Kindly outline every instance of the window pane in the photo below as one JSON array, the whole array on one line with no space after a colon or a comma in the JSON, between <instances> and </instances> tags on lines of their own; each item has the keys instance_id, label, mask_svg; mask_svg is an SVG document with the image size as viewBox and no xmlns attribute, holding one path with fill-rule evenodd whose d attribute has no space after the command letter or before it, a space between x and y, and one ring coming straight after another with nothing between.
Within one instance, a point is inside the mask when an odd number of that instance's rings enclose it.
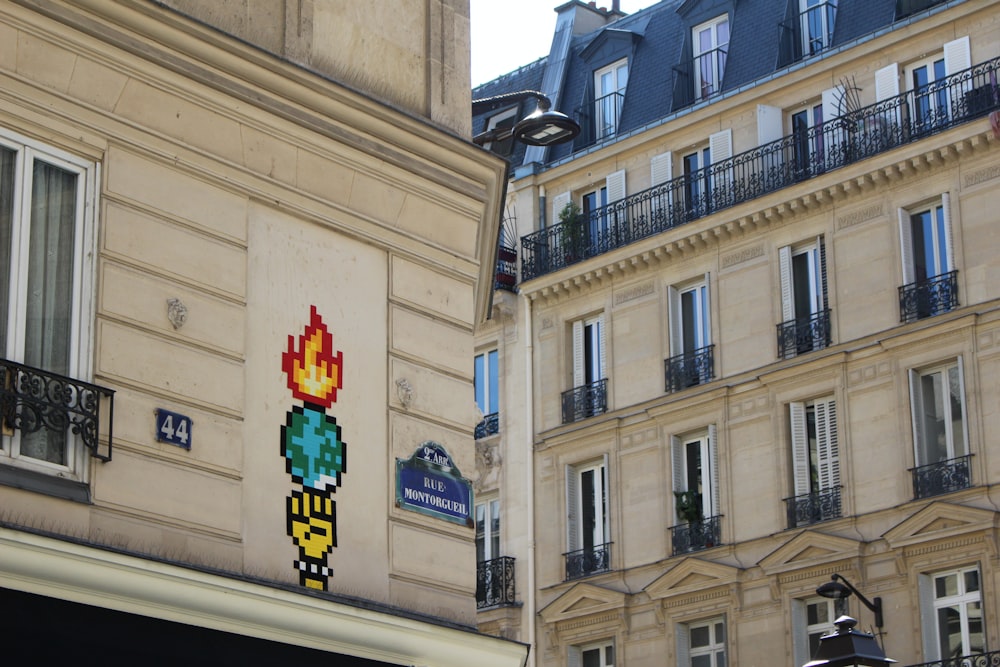
<instances>
[{"instance_id":1,"label":"window pane","mask_svg":"<svg viewBox=\"0 0 1000 667\"><path fill-rule=\"evenodd\" d=\"M476 518L476 542L477 562L483 562L485 559L485 531L486 527L485 520L485 507L482 503L475 506Z\"/></svg>"},{"instance_id":2,"label":"window pane","mask_svg":"<svg viewBox=\"0 0 1000 667\"><path fill-rule=\"evenodd\" d=\"M715 624L715 643L720 644L725 643L725 628L724 624L720 622Z\"/></svg>"},{"instance_id":3,"label":"window pane","mask_svg":"<svg viewBox=\"0 0 1000 667\"><path fill-rule=\"evenodd\" d=\"M957 365L948 369L947 375L948 379L951 437L953 451L949 452L950 457L966 455L964 438L963 415L960 380Z\"/></svg>"},{"instance_id":4,"label":"window pane","mask_svg":"<svg viewBox=\"0 0 1000 667\"><path fill-rule=\"evenodd\" d=\"M942 373L936 372L921 376L922 412L925 441L923 447L926 458L920 464L927 464L934 463L947 459L947 447L945 422L943 412L943 400Z\"/></svg>"},{"instance_id":5,"label":"window pane","mask_svg":"<svg viewBox=\"0 0 1000 667\"><path fill-rule=\"evenodd\" d=\"M963 655L963 651L961 631L961 616L957 607L938 608L938 624L941 658L956 657Z\"/></svg>"},{"instance_id":6,"label":"window pane","mask_svg":"<svg viewBox=\"0 0 1000 667\"><path fill-rule=\"evenodd\" d=\"M969 645L967 653L976 653L984 651L985 647L985 639L983 625L982 611L980 602L973 602L968 604L967 609L968 619Z\"/></svg>"},{"instance_id":7,"label":"window pane","mask_svg":"<svg viewBox=\"0 0 1000 667\"><path fill-rule=\"evenodd\" d=\"M0 356L6 356L7 352L6 347L8 322L10 279L9 271L11 246L14 183L15 152L4 148L0 148L0 268L0 302Z\"/></svg>"},{"instance_id":8,"label":"window pane","mask_svg":"<svg viewBox=\"0 0 1000 667\"><path fill-rule=\"evenodd\" d=\"M475 397L477 406L484 415L488 413L486 401L485 371L486 373L484 355L479 355L475 356L474 373Z\"/></svg>"},{"instance_id":9,"label":"window pane","mask_svg":"<svg viewBox=\"0 0 1000 667\"><path fill-rule=\"evenodd\" d=\"M703 647L708 646L711 642L709 626L698 626L690 629L690 644L692 648Z\"/></svg>"},{"instance_id":10,"label":"window pane","mask_svg":"<svg viewBox=\"0 0 1000 667\"><path fill-rule=\"evenodd\" d=\"M712 667L711 660L711 656L705 655L701 655L699 656L693 656L691 659L691 663L692 667Z\"/></svg>"},{"instance_id":11,"label":"window pane","mask_svg":"<svg viewBox=\"0 0 1000 667\"><path fill-rule=\"evenodd\" d=\"M606 666L614 666L614 645L610 645L605 648L606 656Z\"/></svg>"},{"instance_id":12,"label":"window pane","mask_svg":"<svg viewBox=\"0 0 1000 667\"><path fill-rule=\"evenodd\" d=\"M964 577L965 581L965 593L979 591L979 577L978 570L972 570L965 573Z\"/></svg>"},{"instance_id":13,"label":"window pane","mask_svg":"<svg viewBox=\"0 0 1000 667\"><path fill-rule=\"evenodd\" d=\"M488 353L488 372L489 378L488 380L489 396L488 414L498 413L498 354L496 349Z\"/></svg>"},{"instance_id":14,"label":"window pane","mask_svg":"<svg viewBox=\"0 0 1000 667\"><path fill-rule=\"evenodd\" d=\"M600 661L600 649L598 648L584 650L582 653L582 661L583 667L602 667Z\"/></svg>"},{"instance_id":15,"label":"window pane","mask_svg":"<svg viewBox=\"0 0 1000 667\"><path fill-rule=\"evenodd\" d=\"M935 594L937 598L952 596L958 594L958 578L957 574L949 574L940 576L935 579Z\"/></svg>"}]
</instances>

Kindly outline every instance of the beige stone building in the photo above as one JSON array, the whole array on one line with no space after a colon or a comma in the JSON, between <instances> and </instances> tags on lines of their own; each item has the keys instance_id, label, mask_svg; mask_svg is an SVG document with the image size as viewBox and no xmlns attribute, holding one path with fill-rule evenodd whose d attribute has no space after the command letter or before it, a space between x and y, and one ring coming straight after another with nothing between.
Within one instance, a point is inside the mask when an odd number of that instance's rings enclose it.
<instances>
[{"instance_id":1,"label":"beige stone building","mask_svg":"<svg viewBox=\"0 0 1000 667\"><path fill-rule=\"evenodd\" d=\"M494 143L513 164L502 243L517 255L517 280L499 280L492 321L477 333L477 399L485 419L476 444L488 467L477 496L480 628L532 644L532 664L594 667L804 665L842 612L856 618L900 665L995 665L1000 644L998 545L1000 292L997 287L1000 195L1000 28L996 3L983 1L825 0L667 0L629 16L576 1L560 5L550 55L472 91L479 98L536 86L583 127L573 144L545 149ZM836 574L882 612L876 616L855 594L840 603L816 593ZM476 134L524 111L512 106L473 118Z\"/></svg>"},{"instance_id":2,"label":"beige stone building","mask_svg":"<svg viewBox=\"0 0 1000 667\"><path fill-rule=\"evenodd\" d=\"M477 472L471 433L477 417L470 401L454 401L472 388L473 327L488 311L505 169L504 162L469 143L468 3L448 0L205 2L133 0L50 0L0 3L0 608L4 609L5 664L287 664L308 659L346 665L520 666L528 646L477 633L471 495L460 495ZM459 496L434 496L447 481Z\"/></svg>"}]
</instances>

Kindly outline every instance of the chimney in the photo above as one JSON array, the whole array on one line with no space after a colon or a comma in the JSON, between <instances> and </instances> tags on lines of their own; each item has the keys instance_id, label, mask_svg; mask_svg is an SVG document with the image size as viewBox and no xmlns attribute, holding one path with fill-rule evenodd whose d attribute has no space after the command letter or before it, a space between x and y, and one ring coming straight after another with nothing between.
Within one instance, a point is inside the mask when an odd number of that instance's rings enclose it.
<instances>
[{"instance_id":1,"label":"chimney","mask_svg":"<svg viewBox=\"0 0 1000 667\"><path fill-rule=\"evenodd\" d=\"M612 0L612 10L610 10L614 13L620 13L620 0Z\"/></svg>"}]
</instances>

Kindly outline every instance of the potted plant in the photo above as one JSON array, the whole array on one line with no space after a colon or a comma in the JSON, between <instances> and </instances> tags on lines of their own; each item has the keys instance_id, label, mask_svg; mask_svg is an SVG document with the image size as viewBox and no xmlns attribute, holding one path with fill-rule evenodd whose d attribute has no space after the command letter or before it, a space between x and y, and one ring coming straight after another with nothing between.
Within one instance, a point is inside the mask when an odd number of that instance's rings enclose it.
<instances>
[{"instance_id":1,"label":"potted plant","mask_svg":"<svg viewBox=\"0 0 1000 667\"><path fill-rule=\"evenodd\" d=\"M700 522L703 518L702 513L702 504L701 494L695 491L687 491L675 492L675 507L678 518L686 523L693 524Z\"/></svg>"},{"instance_id":2,"label":"potted plant","mask_svg":"<svg viewBox=\"0 0 1000 667\"><path fill-rule=\"evenodd\" d=\"M564 266L577 261L584 256L586 237L586 217L579 206L575 202L570 202L559 212L559 241L564 257Z\"/></svg>"}]
</instances>

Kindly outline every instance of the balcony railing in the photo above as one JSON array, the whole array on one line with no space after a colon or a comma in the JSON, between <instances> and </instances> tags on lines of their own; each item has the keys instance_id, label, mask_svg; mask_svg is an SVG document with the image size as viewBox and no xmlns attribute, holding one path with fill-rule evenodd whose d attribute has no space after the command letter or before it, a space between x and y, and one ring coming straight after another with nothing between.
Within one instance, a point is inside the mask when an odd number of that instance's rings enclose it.
<instances>
[{"instance_id":1,"label":"balcony railing","mask_svg":"<svg viewBox=\"0 0 1000 667\"><path fill-rule=\"evenodd\" d=\"M901 322L910 322L948 312L959 306L958 295L957 271L953 271L938 276L899 287L899 296L900 318Z\"/></svg>"},{"instance_id":2,"label":"balcony railing","mask_svg":"<svg viewBox=\"0 0 1000 667\"><path fill-rule=\"evenodd\" d=\"M790 20L779 23L779 67L785 66L809 56L816 54L831 46L837 7L836 3L831 0L810 8L804 12L797 13ZM793 0L797 9L799 0Z\"/></svg>"},{"instance_id":3,"label":"balcony railing","mask_svg":"<svg viewBox=\"0 0 1000 667\"><path fill-rule=\"evenodd\" d=\"M928 9L936 5L943 4L948 0L897 0L896 5L896 10L895 14L896 20L900 20L918 12Z\"/></svg>"},{"instance_id":4,"label":"balcony railing","mask_svg":"<svg viewBox=\"0 0 1000 667\"><path fill-rule=\"evenodd\" d=\"M788 527L793 528L809 525L841 517L841 491L840 487L833 488L788 498L785 498Z\"/></svg>"},{"instance_id":5,"label":"balcony railing","mask_svg":"<svg viewBox=\"0 0 1000 667\"><path fill-rule=\"evenodd\" d=\"M576 113L578 121L581 127L581 132L576 139L574 145L577 150L609 137L614 136L617 132L624 102L624 93L614 92L596 99L577 108Z\"/></svg>"},{"instance_id":6,"label":"balcony railing","mask_svg":"<svg viewBox=\"0 0 1000 667\"><path fill-rule=\"evenodd\" d=\"M714 345L710 345L699 349L674 356L665 360L665 392L671 393L711 381L714 377L714 361L713 357Z\"/></svg>"},{"instance_id":7,"label":"balcony railing","mask_svg":"<svg viewBox=\"0 0 1000 667\"><path fill-rule=\"evenodd\" d=\"M113 400L114 390L6 360L0 358L0 421L4 429L13 429L28 434L44 429L62 433L70 432L78 437L96 459L110 461L112 454ZM99 437L102 399L106 399L108 420L107 430L108 438L106 452L100 451Z\"/></svg>"},{"instance_id":8,"label":"balcony railing","mask_svg":"<svg viewBox=\"0 0 1000 667\"><path fill-rule=\"evenodd\" d=\"M700 520L674 526L670 528L671 534L672 554L677 555L711 548L721 544L720 535L721 516L714 516Z\"/></svg>"},{"instance_id":9,"label":"balcony railing","mask_svg":"<svg viewBox=\"0 0 1000 667\"><path fill-rule=\"evenodd\" d=\"M787 321L777 325L777 335L778 359L788 359L798 355L828 347L831 341L830 324L830 310L826 309L811 316Z\"/></svg>"},{"instance_id":10,"label":"balcony railing","mask_svg":"<svg viewBox=\"0 0 1000 667\"><path fill-rule=\"evenodd\" d=\"M516 604L515 577L515 559L511 557L499 557L494 559L477 563L477 588L476 593L477 609Z\"/></svg>"},{"instance_id":11,"label":"balcony railing","mask_svg":"<svg viewBox=\"0 0 1000 667\"><path fill-rule=\"evenodd\" d=\"M516 291L517 261L517 250L513 248L502 245L498 247L498 254L494 289L512 291Z\"/></svg>"},{"instance_id":12,"label":"balcony railing","mask_svg":"<svg viewBox=\"0 0 1000 667\"><path fill-rule=\"evenodd\" d=\"M970 454L943 461L920 466L910 469L912 476L914 498L919 499L937 496L969 488L971 484L970 459L972 455Z\"/></svg>"},{"instance_id":13,"label":"balcony railing","mask_svg":"<svg viewBox=\"0 0 1000 667\"><path fill-rule=\"evenodd\" d=\"M673 110L677 110L706 99L721 92L722 83L726 64L728 46L702 53L683 63L673 68Z\"/></svg>"},{"instance_id":14,"label":"balcony railing","mask_svg":"<svg viewBox=\"0 0 1000 667\"><path fill-rule=\"evenodd\" d=\"M602 379L595 382L565 391L562 395L562 420L564 424L579 421L605 412L607 408L607 379Z\"/></svg>"},{"instance_id":15,"label":"balcony railing","mask_svg":"<svg viewBox=\"0 0 1000 667\"><path fill-rule=\"evenodd\" d=\"M610 571L611 567L611 542L600 545L565 553L565 579L569 580L583 577L598 573Z\"/></svg>"},{"instance_id":16,"label":"balcony railing","mask_svg":"<svg viewBox=\"0 0 1000 667\"><path fill-rule=\"evenodd\" d=\"M1000 667L1000 651L992 651L990 652L976 653L958 657L951 657L940 660L911 665L906 667Z\"/></svg>"},{"instance_id":17,"label":"balcony railing","mask_svg":"<svg viewBox=\"0 0 1000 667\"><path fill-rule=\"evenodd\" d=\"M893 97L767 144L590 211L582 227L585 231L570 251L564 251L565 239L576 237L563 229L560 223L521 238L522 280L529 280L688 223L699 218L873 156L982 116L1000 108L1000 88L997 81L1000 57L947 77L931 91L927 88Z\"/></svg>"},{"instance_id":18,"label":"balcony railing","mask_svg":"<svg viewBox=\"0 0 1000 667\"><path fill-rule=\"evenodd\" d=\"M499 433L499 413L490 413L492 414L485 415L483 419L475 428L475 439L481 439Z\"/></svg>"}]
</instances>

